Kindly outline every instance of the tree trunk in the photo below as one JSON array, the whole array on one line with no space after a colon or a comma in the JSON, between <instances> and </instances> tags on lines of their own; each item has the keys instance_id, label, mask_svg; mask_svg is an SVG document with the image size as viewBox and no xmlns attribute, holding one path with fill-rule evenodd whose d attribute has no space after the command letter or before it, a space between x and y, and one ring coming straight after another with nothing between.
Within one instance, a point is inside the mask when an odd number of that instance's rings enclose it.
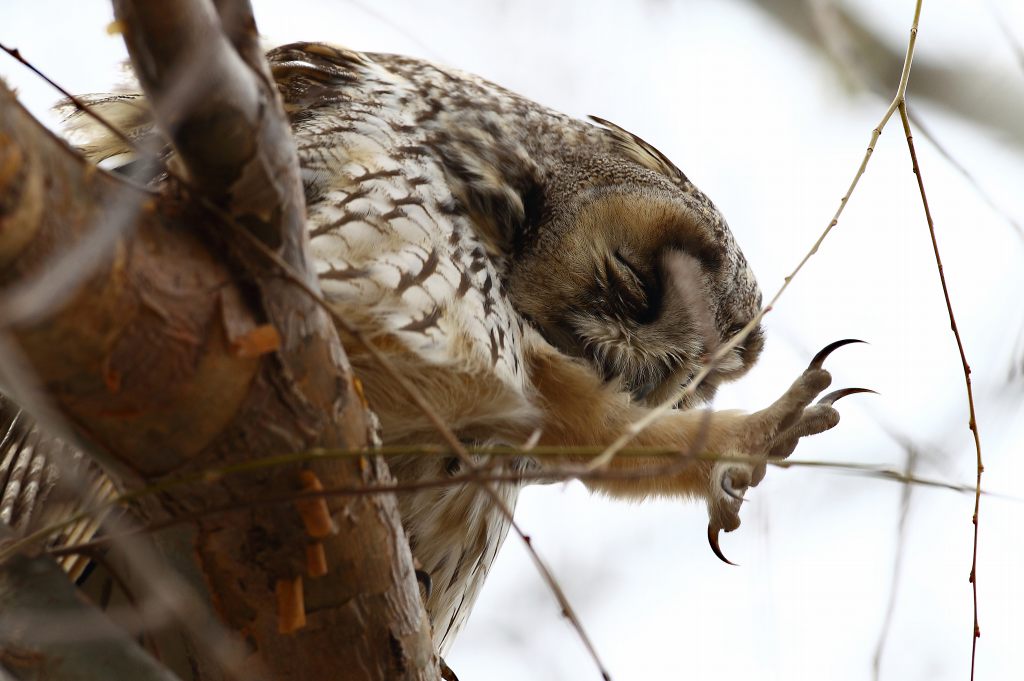
<instances>
[{"instance_id":1,"label":"tree trunk","mask_svg":"<svg viewBox=\"0 0 1024 681\"><path fill-rule=\"evenodd\" d=\"M331 318L295 279L319 291L306 251L304 204L296 156L277 94L256 44L255 25L246 2L183 0L172 2L115 2L117 17L158 125L173 145L181 165L152 192L89 165L32 119L0 85L0 317L23 361L5 352L5 387L24 405L40 402L30 383L11 378L30 374L73 430L126 490L193 475L190 484L168 486L131 510L150 521L184 517L182 524L151 536L157 550L234 636L236 645L218 647L180 611L173 615L193 650L190 673L196 679L436 679L437 664L395 502L389 495L263 503L319 487L384 483L390 476L382 460L307 460L266 467L244 466L255 459L325 447L360 448L373 434ZM143 593L156 593L164 583L136 573ZM119 547L127 564L143 554L125 541ZM22 569L24 558L6 556L1 572ZM231 511L203 514L204 509L233 507ZM245 469L213 476L208 470Z\"/></svg>"}]
</instances>

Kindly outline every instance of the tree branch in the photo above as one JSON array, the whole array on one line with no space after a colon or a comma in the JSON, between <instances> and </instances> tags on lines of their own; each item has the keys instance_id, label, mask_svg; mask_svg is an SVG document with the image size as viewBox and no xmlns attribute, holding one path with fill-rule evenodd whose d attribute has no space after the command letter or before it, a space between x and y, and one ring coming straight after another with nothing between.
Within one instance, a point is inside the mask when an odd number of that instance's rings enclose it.
<instances>
[{"instance_id":1,"label":"tree branch","mask_svg":"<svg viewBox=\"0 0 1024 681\"><path fill-rule=\"evenodd\" d=\"M71 679L78 681L102 681L113 678L140 681L178 681L175 676L152 658L125 632L119 629L102 614L82 600L59 567L50 558L19 555L4 565L0 574L0 668L18 680ZM0 541L11 539L12 531L0 522Z\"/></svg>"}]
</instances>

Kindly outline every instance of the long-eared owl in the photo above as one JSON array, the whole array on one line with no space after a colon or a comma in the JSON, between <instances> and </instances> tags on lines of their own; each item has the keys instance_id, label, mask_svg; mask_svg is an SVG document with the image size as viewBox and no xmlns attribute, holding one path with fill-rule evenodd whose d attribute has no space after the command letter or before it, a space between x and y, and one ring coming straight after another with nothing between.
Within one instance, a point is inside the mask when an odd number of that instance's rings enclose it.
<instances>
[{"instance_id":1,"label":"long-eared owl","mask_svg":"<svg viewBox=\"0 0 1024 681\"><path fill-rule=\"evenodd\" d=\"M495 445L606 446L658 404L677 396L721 345L756 317L762 300L755 279L719 210L668 158L639 137L605 121L585 122L560 114L472 75L403 56L362 53L318 43L297 43L274 49L267 55L295 135L306 190L309 237L325 297L344 317L360 329L425 396L462 441L484 448ZM765 457L789 455L799 438L834 427L839 417L830 404L808 405L831 381L818 360L769 408L753 413L701 410L720 384L745 374L762 350L762 331L758 327L718 361L699 387L635 436L631 444L692 455L665 475L643 476L673 459L664 456L616 457L608 475L587 481L592 488L623 497L663 495L704 499L710 515L709 536L717 553L717 532L735 530L743 493L763 477ZM477 486L454 486L400 497L401 515L413 554L434 584L426 604L440 652L445 652L464 623L508 530L508 522ZM429 421L360 345L343 335L343 341L388 445L441 443ZM138 136L149 126L141 94L91 97L90 105ZM459 471L459 460L411 455L390 460L393 474L401 480L444 478ZM128 151L81 115L72 116L70 128L89 137L79 146L93 159L102 160ZM509 476L584 460L568 454L559 460L521 456L490 463ZM502 483L498 491L512 507L522 484ZM713 455L732 455L732 461L714 462Z\"/></svg>"}]
</instances>

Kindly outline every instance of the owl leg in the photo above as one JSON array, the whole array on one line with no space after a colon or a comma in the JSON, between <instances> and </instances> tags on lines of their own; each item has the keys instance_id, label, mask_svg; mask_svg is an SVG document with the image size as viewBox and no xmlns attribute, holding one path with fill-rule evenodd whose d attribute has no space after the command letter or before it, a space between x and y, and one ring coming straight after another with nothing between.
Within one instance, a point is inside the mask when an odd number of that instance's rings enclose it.
<instances>
[{"instance_id":1,"label":"owl leg","mask_svg":"<svg viewBox=\"0 0 1024 681\"><path fill-rule=\"evenodd\" d=\"M801 438L829 430L839 422L839 414L833 405L838 399L854 393L874 391L858 388L843 389L828 394L812 405L812 401L831 383L831 376L823 367L824 361L832 351L844 345L862 341L842 340L831 344L817 354L806 369L783 396L769 407L748 416L742 433L723 454L736 456L759 457L761 461L751 462L721 461L712 467L708 500L709 519L708 540L715 555L725 562L733 564L724 557L719 547L718 536L722 530L730 532L740 525L739 510L747 489L757 485L765 476L767 460L789 457Z\"/></svg>"}]
</instances>

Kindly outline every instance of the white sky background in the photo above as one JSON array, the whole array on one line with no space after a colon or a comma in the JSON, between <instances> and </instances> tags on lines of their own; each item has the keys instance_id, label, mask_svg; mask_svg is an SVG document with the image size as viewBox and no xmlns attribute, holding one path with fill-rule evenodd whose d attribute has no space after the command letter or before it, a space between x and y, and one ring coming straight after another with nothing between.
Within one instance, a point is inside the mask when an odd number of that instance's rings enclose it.
<instances>
[{"instance_id":1,"label":"white sky background","mask_svg":"<svg viewBox=\"0 0 1024 681\"><path fill-rule=\"evenodd\" d=\"M888 102L866 95L851 96L829 64L742 0L446 2L257 2L259 26L274 42L323 39L366 50L414 54L476 72L554 108L579 116L594 113L616 122L658 146L715 200L728 219L768 295L774 292L830 219ZM854 475L807 469L772 470L746 503L741 530L722 537L723 550L743 567L724 566L706 548L704 507L677 501L629 505L591 496L578 483L528 489L516 515L557 574L615 680L688 679L868 679L892 584L901 485ZM940 292L918 193L897 118L884 133L866 176L837 228L766 321L768 344L759 365L740 384L722 391L717 406L757 410L780 395L819 347L842 337L864 338L872 344L841 349L829 361L835 387L866 386L883 394L843 400L841 426L800 446L795 459L870 462L902 469L906 454L881 426L912 438L923 450L919 476L973 485L974 461L960 366ZM1024 378L1007 378L1024 357L1024 239L994 213L920 134L918 151L973 377L986 462L985 488L1024 499L1016 484L1024 473ZM913 491L895 612L882 663L882 679L968 679L972 599L969 584L973 496L917 487ZM447 660L464 681L599 679L599 675L518 543L510 537L465 631ZM74 92L102 91L114 81L123 45L105 32L110 10L105 1L0 1L0 41L17 46L44 71ZM982 499L979 580L981 628L978 679L1020 679L1024 673L1022 502L989 497ZM987 8L997 5L1011 30L1024 40L1024 6L1015 0L986 3L933 0L924 5L918 56L973 64L992 76L977 85L984 92L1024 88L1024 72ZM1024 223L1024 150L914 98L910 79L911 104L1007 214ZM871 0L858 3L859 13L900 46L906 40L913 0ZM20 90L24 102L43 119L56 95L12 60L3 58L0 75Z\"/></svg>"}]
</instances>

